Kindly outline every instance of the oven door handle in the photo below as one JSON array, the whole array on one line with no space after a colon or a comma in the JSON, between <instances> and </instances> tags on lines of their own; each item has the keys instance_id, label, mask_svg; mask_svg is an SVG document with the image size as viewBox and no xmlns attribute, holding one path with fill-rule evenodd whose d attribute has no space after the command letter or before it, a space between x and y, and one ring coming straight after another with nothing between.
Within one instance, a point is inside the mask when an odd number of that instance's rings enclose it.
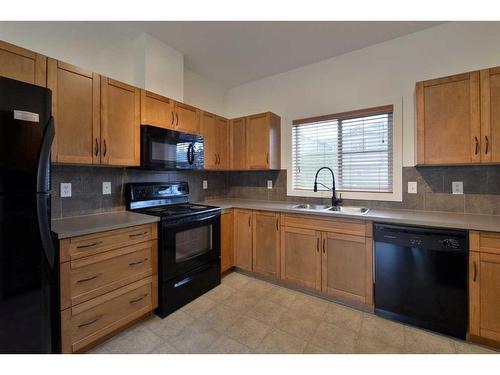
<instances>
[{"instance_id":1,"label":"oven door handle","mask_svg":"<svg viewBox=\"0 0 500 375\"><path fill-rule=\"evenodd\" d=\"M220 217L220 214L216 214L196 219L190 219L188 222L187 220L180 223L176 222L172 223L173 224L166 223L165 227L170 228L186 225L186 224L201 223L207 221L209 221L218 217Z\"/></svg>"}]
</instances>

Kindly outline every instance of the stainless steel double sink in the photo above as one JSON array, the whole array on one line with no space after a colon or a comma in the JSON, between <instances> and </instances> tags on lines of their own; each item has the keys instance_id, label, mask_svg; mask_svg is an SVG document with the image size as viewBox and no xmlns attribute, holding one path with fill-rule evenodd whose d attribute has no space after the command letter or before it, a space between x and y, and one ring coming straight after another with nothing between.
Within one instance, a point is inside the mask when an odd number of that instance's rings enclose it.
<instances>
[{"instance_id":1,"label":"stainless steel double sink","mask_svg":"<svg viewBox=\"0 0 500 375\"><path fill-rule=\"evenodd\" d=\"M301 209L308 210L321 211L326 212L326 211L338 213L357 215L362 215L366 214L370 209L365 207L351 206L333 206L313 204L300 204L292 207L295 209Z\"/></svg>"}]
</instances>

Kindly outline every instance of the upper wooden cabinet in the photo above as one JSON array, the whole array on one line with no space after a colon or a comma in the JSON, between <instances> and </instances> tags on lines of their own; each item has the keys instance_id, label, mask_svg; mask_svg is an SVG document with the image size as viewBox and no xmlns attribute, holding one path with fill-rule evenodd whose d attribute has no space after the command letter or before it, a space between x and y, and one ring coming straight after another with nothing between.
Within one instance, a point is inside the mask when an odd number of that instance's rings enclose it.
<instances>
[{"instance_id":1,"label":"upper wooden cabinet","mask_svg":"<svg viewBox=\"0 0 500 375\"><path fill-rule=\"evenodd\" d=\"M253 211L253 230L252 253L252 268L254 272L273 277L279 277L280 261L280 214L273 212Z\"/></svg>"},{"instance_id":2,"label":"upper wooden cabinet","mask_svg":"<svg viewBox=\"0 0 500 375\"><path fill-rule=\"evenodd\" d=\"M193 134L200 134L200 111L196 108L180 102L174 102L175 126L176 130Z\"/></svg>"},{"instance_id":3,"label":"upper wooden cabinet","mask_svg":"<svg viewBox=\"0 0 500 375\"><path fill-rule=\"evenodd\" d=\"M247 162L246 161L246 120L245 116L240 118L232 119L230 122L230 152L231 156L230 167L237 170L242 169L246 169Z\"/></svg>"},{"instance_id":4,"label":"upper wooden cabinet","mask_svg":"<svg viewBox=\"0 0 500 375\"><path fill-rule=\"evenodd\" d=\"M45 87L46 85L46 80L47 58L44 56L20 47L1 41L0 42L0 76L9 78Z\"/></svg>"},{"instance_id":5,"label":"upper wooden cabinet","mask_svg":"<svg viewBox=\"0 0 500 375\"><path fill-rule=\"evenodd\" d=\"M217 169L228 169L230 164L229 151L229 145L230 141L229 136L229 121L225 118L218 116L217 115L215 125L216 131L215 131L218 162Z\"/></svg>"},{"instance_id":6,"label":"upper wooden cabinet","mask_svg":"<svg viewBox=\"0 0 500 375\"><path fill-rule=\"evenodd\" d=\"M229 162L228 157L229 131L228 120L207 112L202 112L200 124L201 130L201 134L204 138L204 154L205 160L204 165L206 169L228 169Z\"/></svg>"},{"instance_id":7,"label":"upper wooden cabinet","mask_svg":"<svg viewBox=\"0 0 500 375\"><path fill-rule=\"evenodd\" d=\"M53 59L48 59L47 80L47 87L52 90L52 111L55 121L56 130L52 150L52 158L53 162L67 163L100 164L100 75Z\"/></svg>"},{"instance_id":8,"label":"upper wooden cabinet","mask_svg":"<svg viewBox=\"0 0 500 375\"><path fill-rule=\"evenodd\" d=\"M494 68L486 69L480 71L481 101L481 161L496 163L500 162L500 66Z\"/></svg>"},{"instance_id":9,"label":"upper wooden cabinet","mask_svg":"<svg viewBox=\"0 0 500 375\"><path fill-rule=\"evenodd\" d=\"M451 164L461 164L476 163L481 161L480 97L480 85L479 72L471 72L452 76L420 82L416 84L418 149L417 164L422 165Z\"/></svg>"},{"instance_id":10,"label":"upper wooden cabinet","mask_svg":"<svg viewBox=\"0 0 500 375\"><path fill-rule=\"evenodd\" d=\"M175 129L174 101L168 98L145 90L141 90L141 124L150 125L170 129Z\"/></svg>"},{"instance_id":11,"label":"upper wooden cabinet","mask_svg":"<svg viewBox=\"0 0 500 375\"><path fill-rule=\"evenodd\" d=\"M104 164L114 165L135 166L140 165L140 89L105 77L101 77L101 162Z\"/></svg>"}]
</instances>

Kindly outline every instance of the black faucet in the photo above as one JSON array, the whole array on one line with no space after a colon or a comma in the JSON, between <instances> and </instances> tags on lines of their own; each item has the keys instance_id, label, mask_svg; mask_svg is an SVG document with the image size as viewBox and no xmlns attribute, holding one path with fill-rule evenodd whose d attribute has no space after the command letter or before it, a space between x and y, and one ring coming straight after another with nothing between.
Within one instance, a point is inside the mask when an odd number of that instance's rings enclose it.
<instances>
[{"instance_id":1,"label":"black faucet","mask_svg":"<svg viewBox=\"0 0 500 375\"><path fill-rule=\"evenodd\" d=\"M332 169L328 167L322 167L317 170L315 177L314 184L314 192L317 192L317 185L319 184L323 186L328 189L330 189L328 187L320 182L318 184L317 179L318 175L321 170L326 169L330 171L332 176L332 202L332 206L337 206L342 204L343 202L341 198L337 198L336 196L335 179L334 173Z\"/></svg>"}]
</instances>

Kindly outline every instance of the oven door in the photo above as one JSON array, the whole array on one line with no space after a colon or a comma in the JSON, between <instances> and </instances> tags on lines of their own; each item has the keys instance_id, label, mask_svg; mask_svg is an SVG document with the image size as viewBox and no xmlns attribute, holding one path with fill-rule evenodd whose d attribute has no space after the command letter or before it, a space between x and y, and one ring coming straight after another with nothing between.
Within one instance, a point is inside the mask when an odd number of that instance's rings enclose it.
<instances>
[{"instance_id":1,"label":"oven door","mask_svg":"<svg viewBox=\"0 0 500 375\"><path fill-rule=\"evenodd\" d=\"M161 281L166 281L175 277L183 274L209 262L214 261L218 261L220 257L220 212L202 214L196 215L171 222L166 220L162 222L161 241L159 254L160 274Z\"/></svg>"},{"instance_id":2,"label":"oven door","mask_svg":"<svg viewBox=\"0 0 500 375\"><path fill-rule=\"evenodd\" d=\"M141 125L141 167L151 169L165 169L169 170L182 169L203 169L204 165L204 158L203 137L196 135L165 129L147 125Z\"/></svg>"}]
</instances>

